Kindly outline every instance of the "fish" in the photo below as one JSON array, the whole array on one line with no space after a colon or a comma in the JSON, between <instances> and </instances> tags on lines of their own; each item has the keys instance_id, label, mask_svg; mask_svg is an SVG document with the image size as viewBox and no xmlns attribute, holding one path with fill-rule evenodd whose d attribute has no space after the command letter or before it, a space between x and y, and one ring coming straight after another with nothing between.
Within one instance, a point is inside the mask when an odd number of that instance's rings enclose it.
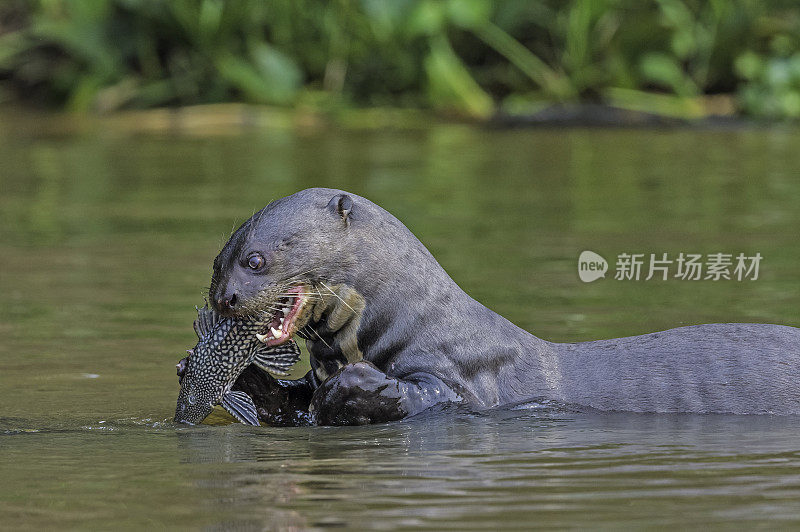
<instances>
[{"instance_id":1,"label":"fish","mask_svg":"<svg viewBox=\"0 0 800 532\"><path fill-rule=\"evenodd\" d=\"M207 305L197 309L198 316L193 325L198 341L194 348L187 350L188 356L177 365L180 387L174 421L192 424L199 423L213 411L215 405L219 404L241 423L254 426L260 426L255 405L251 397L244 392L231 390L235 381L248 365L253 364L276 376L285 376L300 358L300 349L293 340L277 346L268 346L258 338L268 325L270 317L261 318L249 316L237 317L223 317Z\"/></svg>"}]
</instances>

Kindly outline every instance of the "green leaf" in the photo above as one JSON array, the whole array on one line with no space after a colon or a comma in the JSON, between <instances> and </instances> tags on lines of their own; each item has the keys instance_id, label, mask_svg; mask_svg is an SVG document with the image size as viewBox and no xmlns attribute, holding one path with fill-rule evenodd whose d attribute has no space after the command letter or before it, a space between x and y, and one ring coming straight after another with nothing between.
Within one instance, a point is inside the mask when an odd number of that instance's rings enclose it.
<instances>
[{"instance_id":1,"label":"green leaf","mask_svg":"<svg viewBox=\"0 0 800 532\"><path fill-rule=\"evenodd\" d=\"M251 54L255 66L259 73L266 83L266 88L271 102L285 104L290 102L295 96L301 84L302 78L302 72L292 59L278 50L265 43L257 43L251 47Z\"/></svg>"},{"instance_id":2,"label":"green leaf","mask_svg":"<svg viewBox=\"0 0 800 532\"><path fill-rule=\"evenodd\" d=\"M409 17L407 29L409 35L434 35L439 34L443 31L445 19L444 3L431 0L424 0L416 4Z\"/></svg>"},{"instance_id":3,"label":"green leaf","mask_svg":"<svg viewBox=\"0 0 800 532\"><path fill-rule=\"evenodd\" d=\"M430 54L425 58L425 70L427 75L429 96L434 107L454 109L478 118L488 118L495 108L492 99L475 81L452 49L449 43L442 37L432 38Z\"/></svg>"},{"instance_id":4,"label":"green leaf","mask_svg":"<svg viewBox=\"0 0 800 532\"><path fill-rule=\"evenodd\" d=\"M762 73L764 69L764 59L760 56L752 51L748 50L735 59L735 69L738 75L746 79L751 80L758 78Z\"/></svg>"},{"instance_id":5,"label":"green leaf","mask_svg":"<svg viewBox=\"0 0 800 532\"><path fill-rule=\"evenodd\" d=\"M101 86L101 81L92 76L86 76L79 79L73 88L69 96L69 100L65 106L68 111L75 112L85 112L92 108L97 94Z\"/></svg>"},{"instance_id":6,"label":"green leaf","mask_svg":"<svg viewBox=\"0 0 800 532\"><path fill-rule=\"evenodd\" d=\"M451 21L458 26L465 28L473 28L486 23L490 20L492 9L492 4L484 0L449 0L447 3L447 13Z\"/></svg>"},{"instance_id":7,"label":"green leaf","mask_svg":"<svg viewBox=\"0 0 800 532\"><path fill-rule=\"evenodd\" d=\"M15 58L19 52L23 51L25 47L25 43L20 32L11 32L1 35L0 36L0 68L13 68L16 64Z\"/></svg>"},{"instance_id":8,"label":"green leaf","mask_svg":"<svg viewBox=\"0 0 800 532\"><path fill-rule=\"evenodd\" d=\"M671 89L680 96L690 96L697 93L697 89L694 84L685 73L675 58L662 53L652 53L644 55L640 63L640 70L644 78L651 82Z\"/></svg>"},{"instance_id":9,"label":"green leaf","mask_svg":"<svg viewBox=\"0 0 800 532\"><path fill-rule=\"evenodd\" d=\"M574 96L574 89L566 78L551 68L541 59L506 32L496 25L490 22L474 29L475 34L488 45L507 59L538 85L552 98L559 101L567 100Z\"/></svg>"},{"instance_id":10,"label":"green leaf","mask_svg":"<svg viewBox=\"0 0 800 532\"><path fill-rule=\"evenodd\" d=\"M800 91L791 91L784 94L781 99L781 104L783 112L786 116L794 118L800 117Z\"/></svg>"},{"instance_id":11,"label":"green leaf","mask_svg":"<svg viewBox=\"0 0 800 532\"><path fill-rule=\"evenodd\" d=\"M300 86L301 78L301 72L295 63L288 57L264 43L258 43L251 48L252 63L236 56L226 55L219 58L216 62L217 69L224 78L246 96L251 101L259 103L282 104L288 104L294 99Z\"/></svg>"}]
</instances>

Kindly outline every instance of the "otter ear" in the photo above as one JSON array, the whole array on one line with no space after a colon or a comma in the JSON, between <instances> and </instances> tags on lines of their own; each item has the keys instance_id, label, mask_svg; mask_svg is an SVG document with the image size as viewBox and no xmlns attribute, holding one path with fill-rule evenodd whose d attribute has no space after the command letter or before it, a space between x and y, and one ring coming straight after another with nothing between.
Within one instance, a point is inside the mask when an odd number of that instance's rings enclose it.
<instances>
[{"instance_id":1,"label":"otter ear","mask_svg":"<svg viewBox=\"0 0 800 532\"><path fill-rule=\"evenodd\" d=\"M330 211L339 215L345 222L345 224L349 224L349 216L353 207L353 202L351 197L346 194L338 194L331 199L328 204L327 207Z\"/></svg>"}]
</instances>

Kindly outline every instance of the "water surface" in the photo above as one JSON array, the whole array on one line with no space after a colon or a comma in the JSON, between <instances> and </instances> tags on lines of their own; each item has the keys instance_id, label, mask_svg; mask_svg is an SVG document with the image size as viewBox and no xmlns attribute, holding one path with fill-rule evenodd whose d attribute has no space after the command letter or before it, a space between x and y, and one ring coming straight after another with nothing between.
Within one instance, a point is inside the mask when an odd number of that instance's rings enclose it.
<instances>
[{"instance_id":1,"label":"water surface","mask_svg":"<svg viewBox=\"0 0 800 532\"><path fill-rule=\"evenodd\" d=\"M195 341L190 323L210 278L211 261L234 227L271 200L310 186L341 187L376 201L407 223L469 294L540 337L560 341L593 340L708 322L763 322L799 326L800 132L789 129L673 130L621 129L489 130L459 125L438 125L422 131L257 130L133 133L102 126L57 128L49 117L8 117L0 115L0 445L2 469L0 512L4 528L133 528L293 528L341 526L356 528L516 526L755 525L783 526L800 522L800 419L738 416L644 415L581 413L534 403L480 414L451 409L394 424L346 428L251 428L215 416L215 426L175 427L170 421L178 391L173 365ZM612 259L621 253L760 253L764 256L758 281L615 281L609 277L586 285L577 278L576 260L585 248Z\"/></svg>"}]
</instances>

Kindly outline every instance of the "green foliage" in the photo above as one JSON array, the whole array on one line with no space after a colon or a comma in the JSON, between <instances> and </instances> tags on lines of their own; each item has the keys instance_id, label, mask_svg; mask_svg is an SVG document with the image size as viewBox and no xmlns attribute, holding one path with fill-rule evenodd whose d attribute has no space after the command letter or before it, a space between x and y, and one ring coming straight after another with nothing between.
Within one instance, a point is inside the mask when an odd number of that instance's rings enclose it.
<instances>
[{"instance_id":1,"label":"green foliage","mask_svg":"<svg viewBox=\"0 0 800 532\"><path fill-rule=\"evenodd\" d=\"M800 118L800 53L795 53L788 57L777 57L767 58L752 54L746 54L740 57L737 63L737 69L747 80L740 92L743 106L754 114L772 118L788 117L793 118Z\"/></svg>"},{"instance_id":2,"label":"green foliage","mask_svg":"<svg viewBox=\"0 0 800 532\"><path fill-rule=\"evenodd\" d=\"M765 117L800 117L800 6L789 0L456 0L228 0L7 0L0 4L0 99L4 93L77 111L237 101L276 105L428 107L483 118L497 111L523 112L548 102L617 101L619 95L649 103L652 94L678 110L705 94L736 94L742 112Z\"/></svg>"}]
</instances>

